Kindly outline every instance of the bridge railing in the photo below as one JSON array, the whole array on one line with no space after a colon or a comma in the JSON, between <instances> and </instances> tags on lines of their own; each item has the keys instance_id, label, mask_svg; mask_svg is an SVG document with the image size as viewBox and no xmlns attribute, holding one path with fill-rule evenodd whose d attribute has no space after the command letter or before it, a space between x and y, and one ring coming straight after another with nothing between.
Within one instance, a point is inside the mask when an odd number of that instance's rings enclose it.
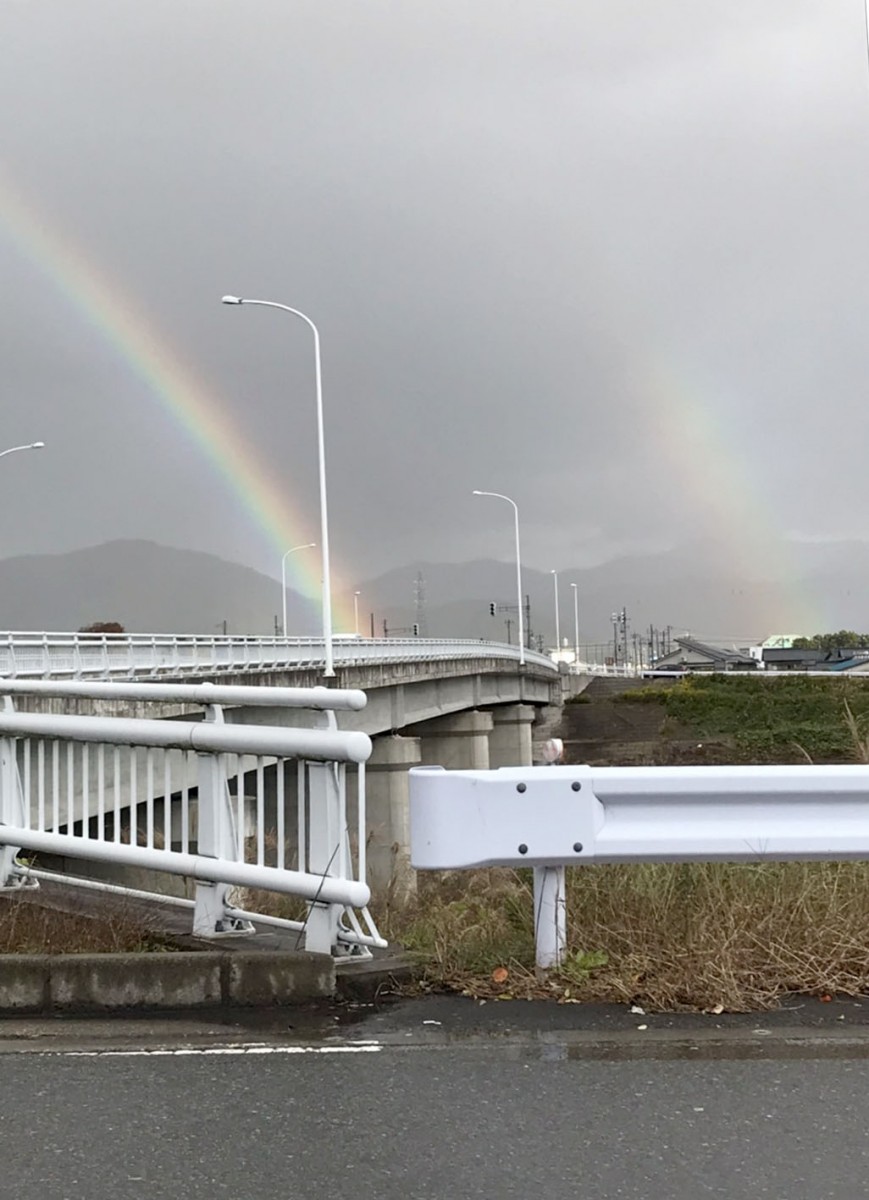
<instances>
[{"instance_id":1,"label":"bridge railing","mask_svg":"<svg viewBox=\"0 0 869 1200\"><path fill-rule=\"evenodd\" d=\"M545 968L560 964L566 947L565 868L610 863L713 861L836 860L869 858L869 767L862 765L805 766L617 767L560 766L500 769L489 771L447 771L436 766L410 769L411 862L416 869L451 870L496 866L534 867L534 918L538 966Z\"/></svg>"},{"instance_id":2,"label":"bridge railing","mask_svg":"<svg viewBox=\"0 0 869 1200\"><path fill-rule=\"evenodd\" d=\"M0 632L0 676L8 678L58 678L169 677L218 673L239 673L292 668L323 668L325 661L324 641L318 638L175 635ZM423 662L484 658L518 662L518 647L469 639L377 638L340 637L334 639L335 666L396 662ZM526 662L535 668L558 673L548 656L527 651Z\"/></svg>"},{"instance_id":3,"label":"bridge railing","mask_svg":"<svg viewBox=\"0 0 869 1200\"><path fill-rule=\"evenodd\" d=\"M13 888L59 878L72 885L179 904L192 910L192 932L201 937L253 931L252 921L295 929L307 949L327 953L370 953L368 946L385 946L367 909L370 893L365 878L364 766L372 746L366 734L337 730L334 710L363 708L365 693L346 690L234 687L132 683L4 681L5 706L0 713L0 887ZM204 721L21 713L14 711L11 695L34 690L56 696L178 701L206 706ZM26 853L180 876L194 882L194 897L172 897L35 866L21 857ZM224 724L222 705L246 703L311 708L320 711L323 728L309 729ZM251 912L243 899L254 890L285 894L304 902L299 918ZM358 771L358 824L354 847L347 821L346 787L348 770Z\"/></svg>"}]
</instances>

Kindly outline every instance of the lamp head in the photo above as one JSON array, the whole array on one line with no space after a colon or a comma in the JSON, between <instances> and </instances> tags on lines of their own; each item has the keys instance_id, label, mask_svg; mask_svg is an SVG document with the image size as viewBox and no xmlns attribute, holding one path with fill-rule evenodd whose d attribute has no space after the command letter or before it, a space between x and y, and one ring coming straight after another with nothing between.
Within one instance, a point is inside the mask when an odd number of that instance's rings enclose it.
<instances>
[{"instance_id":1,"label":"lamp head","mask_svg":"<svg viewBox=\"0 0 869 1200\"><path fill-rule=\"evenodd\" d=\"M34 449L40 449L45 447L45 443L42 441L38 441L30 444L29 448Z\"/></svg>"},{"instance_id":2,"label":"lamp head","mask_svg":"<svg viewBox=\"0 0 869 1200\"><path fill-rule=\"evenodd\" d=\"M481 495L485 494L481 491L476 489L471 493L474 495Z\"/></svg>"},{"instance_id":3,"label":"lamp head","mask_svg":"<svg viewBox=\"0 0 869 1200\"><path fill-rule=\"evenodd\" d=\"M239 305L243 303L243 299L232 295L224 295L222 298L222 304Z\"/></svg>"}]
</instances>

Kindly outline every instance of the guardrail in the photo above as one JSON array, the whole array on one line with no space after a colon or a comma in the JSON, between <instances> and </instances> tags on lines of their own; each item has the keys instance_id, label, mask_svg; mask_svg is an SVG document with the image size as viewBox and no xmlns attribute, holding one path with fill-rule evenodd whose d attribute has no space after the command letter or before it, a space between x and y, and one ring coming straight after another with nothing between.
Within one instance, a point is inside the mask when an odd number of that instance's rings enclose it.
<instances>
[{"instance_id":1,"label":"guardrail","mask_svg":"<svg viewBox=\"0 0 869 1200\"><path fill-rule=\"evenodd\" d=\"M8 678L162 677L287 669L321 669L326 664L322 638L246 637L229 636L0 632L0 676ZM334 641L334 662L337 667L395 662L427 662L487 657L518 663L519 651L515 646L466 639L376 638L339 637ZM556 674L557 668L548 656L527 651L526 664Z\"/></svg>"},{"instance_id":2,"label":"guardrail","mask_svg":"<svg viewBox=\"0 0 869 1200\"><path fill-rule=\"evenodd\" d=\"M451 870L496 866L533 867L537 965L544 969L561 963L566 942L565 867L609 863L869 859L869 766L699 767L616 767L560 766L500 769L492 771L447 771L436 766L410 769L411 862L416 869Z\"/></svg>"},{"instance_id":3,"label":"guardrail","mask_svg":"<svg viewBox=\"0 0 869 1200\"><path fill-rule=\"evenodd\" d=\"M20 851L166 873L195 881L195 897L172 897L63 873L63 881L76 886L175 903L192 910L192 931L203 938L254 930L253 921L297 930L307 949L325 953L369 954L371 946L385 946L367 909L364 765L372 748L367 734L338 731L334 710L360 710L366 695L350 690L80 681L4 681L0 687L5 703L0 715L0 888L17 888L60 875L20 860ZM21 713L14 711L13 695L25 693L159 701L172 700L204 705L204 721L190 721ZM223 703L316 709L324 727L309 729L223 724ZM248 911L231 893L240 888L286 893L307 902L304 921ZM355 849L347 826L346 771L358 771L358 819Z\"/></svg>"}]
</instances>

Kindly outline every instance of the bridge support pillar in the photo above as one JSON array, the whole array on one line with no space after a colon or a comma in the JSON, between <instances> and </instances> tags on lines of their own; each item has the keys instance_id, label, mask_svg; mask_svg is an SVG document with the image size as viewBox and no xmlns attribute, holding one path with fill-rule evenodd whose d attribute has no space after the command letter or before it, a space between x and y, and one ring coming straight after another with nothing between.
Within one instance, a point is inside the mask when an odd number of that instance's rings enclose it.
<instances>
[{"instance_id":1,"label":"bridge support pillar","mask_svg":"<svg viewBox=\"0 0 869 1200\"><path fill-rule=\"evenodd\" d=\"M535 718L535 711L532 705L518 704L498 706L492 710L493 728L489 736L489 764L491 768L521 766L531 766L533 761L532 746L532 728Z\"/></svg>"},{"instance_id":2,"label":"bridge support pillar","mask_svg":"<svg viewBox=\"0 0 869 1200\"><path fill-rule=\"evenodd\" d=\"M420 739L416 737L381 736L374 739L372 753L366 765L366 823L368 831L367 860L367 880L374 894L379 897L388 896L401 902L416 892L416 875L410 866L409 796L409 768L421 762Z\"/></svg>"},{"instance_id":3,"label":"bridge support pillar","mask_svg":"<svg viewBox=\"0 0 869 1200\"><path fill-rule=\"evenodd\" d=\"M473 710L448 715L407 727L407 732L419 737L421 742L421 762L427 765L438 765L453 769L488 769L490 764L489 749L489 737L493 727L492 712Z\"/></svg>"}]
</instances>

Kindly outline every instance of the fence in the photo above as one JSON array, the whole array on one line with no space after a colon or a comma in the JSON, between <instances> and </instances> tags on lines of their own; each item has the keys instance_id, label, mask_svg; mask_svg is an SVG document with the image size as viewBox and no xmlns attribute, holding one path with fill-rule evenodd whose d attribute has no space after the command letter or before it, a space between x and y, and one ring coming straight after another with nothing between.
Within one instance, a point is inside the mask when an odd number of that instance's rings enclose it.
<instances>
[{"instance_id":1,"label":"fence","mask_svg":"<svg viewBox=\"0 0 869 1200\"><path fill-rule=\"evenodd\" d=\"M0 677L8 678L165 677L289 669L322 669L325 661L323 639L309 638L6 632L0 635ZM334 643L335 666L346 666L396 662L419 663L486 658L518 662L518 647L466 639L378 638L337 637ZM555 665L544 655L526 652L526 664L558 674Z\"/></svg>"},{"instance_id":2,"label":"fence","mask_svg":"<svg viewBox=\"0 0 869 1200\"><path fill-rule=\"evenodd\" d=\"M194 883L194 897L173 897L60 872L67 884L178 904L192 910L192 931L200 937L253 931L253 921L296 929L307 950L368 955L372 946L385 946L367 909L364 766L372 746L366 734L338 731L335 710L360 710L366 702L363 692L334 689L267 688L203 685L2 680L0 688L0 884L8 888L36 884L59 873L21 861L21 851L184 877ZM205 708L204 719L196 721L25 713L14 711L14 696L24 693L140 702L172 701ZM306 729L224 723L224 704L315 709L322 728ZM304 915L296 919L252 912L236 901L237 889L260 889L304 900ZM358 770L358 820L354 848L347 823L346 780L348 770Z\"/></svg>"},{"instance_id":3,"label":"fence","mask_svg":"<svg viewBox=\"0 0 869 1200\"><path fill-rule=\"evenodd\" d=\"M504 768L492 771L446 771L435 766L410 769L411 862L418 869L451 870L503 865L534 868L534 912L538 967L548 968L561 962L566 942L565 867L609 863L869 859L869 766L828 766L591 768L587 766Z\"/></svg>"}]
</instances>

